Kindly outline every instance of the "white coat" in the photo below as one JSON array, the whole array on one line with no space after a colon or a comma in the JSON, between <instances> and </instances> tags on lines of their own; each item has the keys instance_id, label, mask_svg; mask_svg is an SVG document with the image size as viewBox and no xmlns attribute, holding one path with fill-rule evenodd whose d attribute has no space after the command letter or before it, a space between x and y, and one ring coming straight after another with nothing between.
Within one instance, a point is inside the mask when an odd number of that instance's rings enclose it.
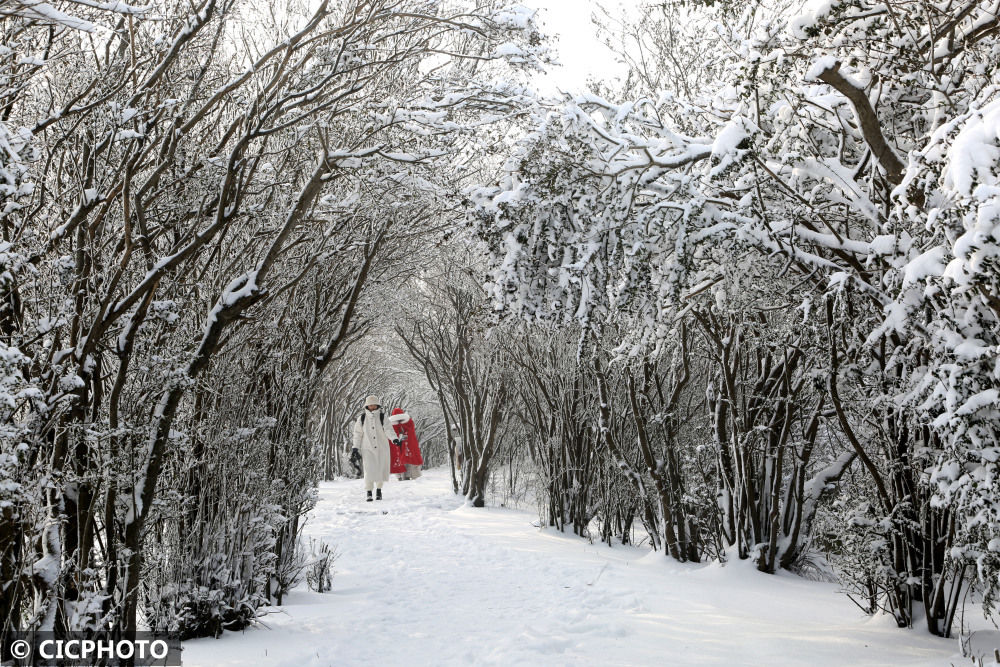
<instances>
[{"instance_id":1,"label":"white coat","mask_svg":"<svg viewBox=\"0 0 1000 667\"><path fill-rule=\"evenodd\" d=\"M355 421L353 436L353 447L359 450L362 456L364 477L366 484L371 482L380 483L388 481L390 472L390 437L395 438L395 434L386 414L384 426L379 417L381 407L373 412L365 408L363 413L364 417L363 425L361 416Z\"/></svg>"}]
</instances>

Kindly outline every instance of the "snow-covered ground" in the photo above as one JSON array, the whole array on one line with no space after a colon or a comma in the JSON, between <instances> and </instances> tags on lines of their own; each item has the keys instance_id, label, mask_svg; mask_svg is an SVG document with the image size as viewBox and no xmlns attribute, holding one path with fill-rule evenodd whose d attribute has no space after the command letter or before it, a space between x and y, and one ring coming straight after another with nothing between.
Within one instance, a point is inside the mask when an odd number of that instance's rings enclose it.
<instances>
[{"instance_id":1,"label":"snow-covered ground","mask_svg":"<svg viewBox=\"0 0 1000 667\"><path fill-rule=\"evenodd\" d=\"M324 540L339 551L331 593L315 594L303 588L290 594L285 605L262 619L265 627L185 643L183 657L186 667L234 665L455 665L459 664L546 665L608 664L613 665L942 665L968 663L957 655L957 641L930 637L924 630L899 630L886 618L867 619L834 585L808 581L789 575L760 575L748 564L684 566L641 548L589 544L583 539L537 528L536 514L501 508L474 509L452 494L447 471L434 470L413 481L388 483L384 502L364 503L361 481L325 482L305 533Z\"/></svg>"}]
</instances>

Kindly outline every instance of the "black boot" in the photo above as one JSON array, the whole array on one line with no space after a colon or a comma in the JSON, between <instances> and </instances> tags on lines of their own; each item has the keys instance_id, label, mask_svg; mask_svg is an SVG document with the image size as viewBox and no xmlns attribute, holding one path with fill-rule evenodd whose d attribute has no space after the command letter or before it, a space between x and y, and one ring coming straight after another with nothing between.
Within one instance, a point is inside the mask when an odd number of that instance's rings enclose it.
<instances>
[{"instance_id":1,"label":"black boot","mask_svg":"<svg viewBox=\"0 0 1000 667\"><path fill-rule=\"evenodd\" d=\"M376 500L382 500L382 489L380 488L376 490Z\"/></svg>"},{"instance_id":2,"label":"black boot","mask_svg":"<svg viewBox=\"0 0 1000 667\"><path fill-rule=\"evenodd\" d=\"M366 500L367 502L371 502L373 501L372 492L373 491L369 490L367 492Z\"/></svg>"}]
</instances>

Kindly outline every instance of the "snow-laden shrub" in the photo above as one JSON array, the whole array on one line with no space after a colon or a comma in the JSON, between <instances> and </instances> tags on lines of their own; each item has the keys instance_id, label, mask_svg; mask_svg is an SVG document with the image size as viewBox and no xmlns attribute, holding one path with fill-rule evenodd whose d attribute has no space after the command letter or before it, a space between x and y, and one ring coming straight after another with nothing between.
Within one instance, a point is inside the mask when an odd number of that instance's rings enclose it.
<instances>
[{"instance_id":1,"label":"snow-laden shrub","mask_svg":"<svg viewBox=\"0 0 1000 667\"><path fill-rule=\"evenodd\" d=\"M338 556L336 549L331 548L329 544L322 540L309 538L308 563L306 569L306 580L309 590L321 593L330 591L332 587L333 565Z\"/></svg>"},{"instance_id":2,"label":"snow-laden shrub","mask_svg":"<svg viewBox=\"0 0 1000 667\"><path fill-rule=\"evenodd\" d=\"M259 508L252 496L246 496L232 508L216 507L217 513L206 510L212 503L203 501L202 512L188 530L175 523L173 527L181 532L175 535L165 531L159 550L151 550L147 567L146 621L151 630L182 638L217 636L224 630L239 630L254 622L261 607L269 603L268 587L277 559L274 549L278 533L286 521L274 505L266 504Z\"/></svg>"},{"instance_id":3,"label":"snow-laden shrub","mask_svg":"<svg viewBox=\"0 0 1000 667\"><path fill-rule=\"evenodd\" d=\"M941 448L926 475L935 493L935 503L955 513L955 537L948 557L972 568L985 591L985 607L993 611L1000 593L1000 98L989 89L967 111L940 127L929 146L916 158L909 177L926 183L934 204L926 213L926 224L934 234L935 244L906 266L900 301L907 316L900 326L917 328L920 344L912 391L906 398L940 440Z\"/></svg>"},{"instance_id":4,"label":"snow-laden shrub","mask_svg":"<svg viewBox=\"0 0 1000 667\"><path fill-rule=\"evenodd\" d=\"M224 630L240 630L251 624L256 618L256 611L262 600L243 597L240 585L234 581L227 583L214 577L212 585L201 585L193 581L183 582L161 593L148 610L156 624L150 627L157 632L163 632L183 640L201 637L219 637ZM217 572L222 578L226 573Z\"/></svg>"},{"instance_id":5,"label":"snow-laden shrub","mask_svg":"<svg viewBox=\"0 0 1000 667\"><path fill-rule=\"evenodd\" d=\"M219 636L223 630L241 630L255 621L259 608L267 603L261 576L247 576L251 571L264 572L273 558L269 552L260 550L256 553L247 553L234 559L231 552L223 551L224 545L220 544L218 552L200 556L199 561L186 568L192 573L188 577L172 582L158 582L152 578L145 611L147 622L151 630L183 639Z\"/></svg>"}]
</instances>

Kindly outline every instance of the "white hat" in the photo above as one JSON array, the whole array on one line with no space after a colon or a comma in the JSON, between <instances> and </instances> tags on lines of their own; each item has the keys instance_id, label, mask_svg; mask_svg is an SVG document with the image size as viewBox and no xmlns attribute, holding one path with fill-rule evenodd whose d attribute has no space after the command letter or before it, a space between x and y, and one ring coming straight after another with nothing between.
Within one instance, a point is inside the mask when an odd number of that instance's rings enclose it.
<instances>
[{"instance_id":1,"label":"white hat","mask_svg":"<svg viewBox=\"0 0 1000 667\"><path fill-rule=\"evenodd\" d=\"M372 405L376 405L381 406L381 403L379 397L375 395L369 395L366 399L365 406Z\"/></svg>"}]
</instances>

